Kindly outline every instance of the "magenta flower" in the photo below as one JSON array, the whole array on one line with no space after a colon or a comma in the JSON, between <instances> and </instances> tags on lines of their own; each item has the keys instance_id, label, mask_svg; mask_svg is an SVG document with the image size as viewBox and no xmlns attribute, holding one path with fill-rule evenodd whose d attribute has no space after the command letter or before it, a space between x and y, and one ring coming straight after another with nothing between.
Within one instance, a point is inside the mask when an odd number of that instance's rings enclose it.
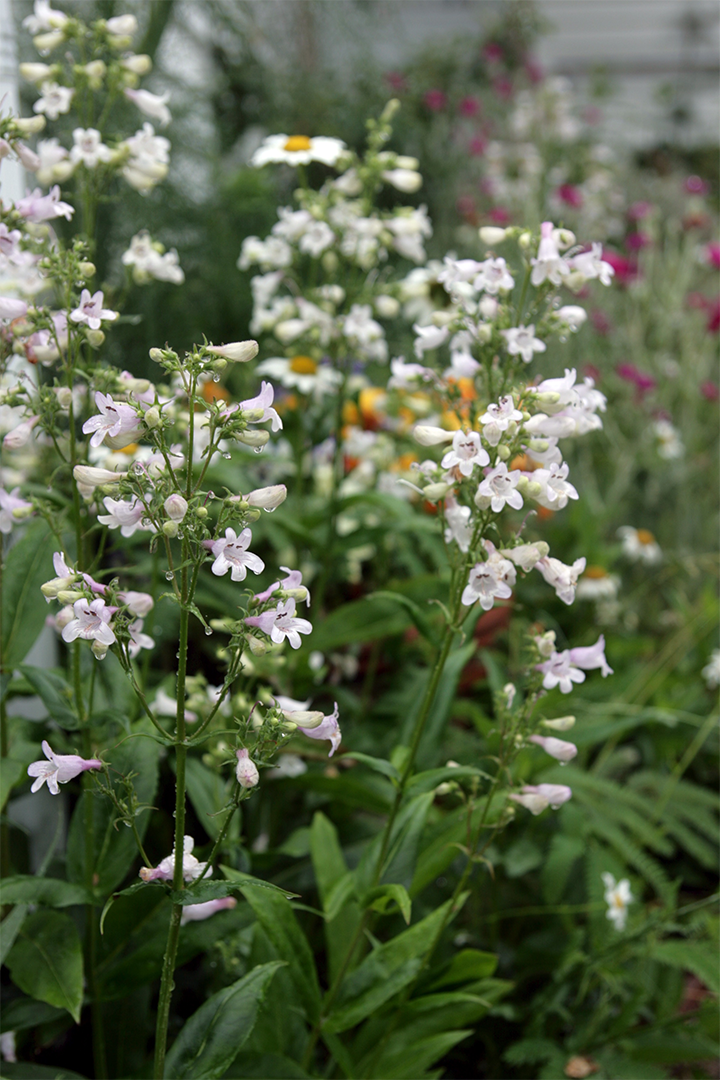
<instances>
[{"instance_id":1,"label":"magenta flower","mask_svg":"<svg viewBox=\"0 0 720 1080\"><path fill-rule=\"evenodd\" d=\"M440 111L445 108L447 102L447 98L444 92L439 89L431 89L426 92L423 99L426 106L432 111Z\"/></svg>"},{"instance_id":2,"label":"magenta flower","mask_svg":"<svg viewBox=\"0 0 720 1080\"><path fill-rule=\"evenodd\" d=\"M51 794L55 795L59 793L59 783L65 784L83 772L90 769L101 769L103 765L102 761L95 759L84 759L77 755L63 755L55 754L47 742L43 740L42 749L47 761L38 761L31 763L28 767L28 775L35 778L30 791L35 794L45 782Z\"/></svg>"}]
</instances>

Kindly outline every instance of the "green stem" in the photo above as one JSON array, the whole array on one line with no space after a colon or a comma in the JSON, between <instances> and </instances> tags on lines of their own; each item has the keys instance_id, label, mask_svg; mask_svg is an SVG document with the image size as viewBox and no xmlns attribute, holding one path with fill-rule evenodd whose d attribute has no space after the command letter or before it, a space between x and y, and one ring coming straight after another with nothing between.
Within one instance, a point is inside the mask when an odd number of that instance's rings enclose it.
<instances>
[{"instance_id":1,"label":"green stem","mask_svg":"<svg viewBox=\"0 0 720 1080\"><path fill-rule=\"evenodd\" d=\"M158 1007L154 1070L153 1074L154 1080L162 1080L164 1073L167 1031L175 962L179 940L182 905L173 905L163 965L160 995Z\"/></svg>"}]
</instances>

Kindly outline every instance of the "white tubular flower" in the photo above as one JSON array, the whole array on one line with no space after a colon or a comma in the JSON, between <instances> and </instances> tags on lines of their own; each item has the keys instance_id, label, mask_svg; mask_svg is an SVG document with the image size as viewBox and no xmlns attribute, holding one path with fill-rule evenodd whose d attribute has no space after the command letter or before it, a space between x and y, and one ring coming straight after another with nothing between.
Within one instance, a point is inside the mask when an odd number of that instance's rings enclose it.
<instances>
[{"instance_id":1,"label":"white tubular flower","mask_svg":"<svg viewBox=\"0 0 720 1080\"><path fill-rule=\"evenodd\" d=\"M70 318L73 322L86 324L91 329L100 329L102 320L113 321L118 318L118 312L103 308L104 296L102 290L91 295L88 289L82 289L79 307L70 313Z\"/></svg>"},{"instance_id":2,"label":"white tubular flower","mask_svg":"<svg viewBox=\"0 0 720 1080\"><path fill-rule=\"evenodd\" d=\"M312 632L312 625L308 620L295 617L296 603L292 597L284 601L280 601L274 611L269 611L257 616L250 616L244 620L247 625L254 626L270 636L271 640L277 644L283 643L286 638L293 649L298 649L302 645L300 634L308 634Z\"/></svg>"},{"instance_id":3,"label":"white tubular flower","mask_svg":"<svg viewBox=\"0 0 720 1080\"><path fill-rule=\"evenodd\" d=\"M242 788L251 788L255 786L259 783L259 775L258 770L254 763L249 756L249 752L245 747L236 751L237 760L236 775L238 782Z\"/></svg>"},{"instance_id":4,"label":"white tubular flower","mask_svg":"<svg viewBox=\"0 0 720 1080\"><path fill-rule=\"evenodd\" d=\"M211 569L216 576L224 576L230 569L232 581L244 581L248 568L257 575L264 570L264 562L256 555L247 550L252 538L251 529L245 528L238 537L232 528L226 528L225 537L212 542L211 550L215 560Z\"/></svg>"},{"instance_id":5,"label":"white tubular flower","mask_svg":"<svg viewBox=\"0 0 720 1080\"><path fill-rule=\"evenodd\" d=\"M202 921L223 910L236 908L237 902L236 897L229 896L222 898L208 901L197 904L183 905L182 913L180 922L181 926L192 921Z\"/></svg>"},{"instance_id":6,"label":"white tubular flower","mask_svg":"<svg viewBox=\"0 0 720 1080\"><path fill-rule=\"evenodd\" d=\"M573 332L577 332L580 328L587 320L587 313L584 308L574 305L567 305L558 309L555 314L558 320L569 328Z\"/></svg>"},{"instance_id":7,"label":"white tubular flower","mask_svg":"<svg viewBox=\"0 0 720 1080\"><path fill-rule=\"evenodd\" d=\"M170 122L172 118L170 111L167 106L170 96L169 91L160 97L146 90L142 89L134 90L126 87L123 94L144 114L158 121L161 127L166 127Z\"/></svg>"},{"instance_id":8,"label":"white tubular flower","mask_svg":"<svg viewBox=\"0 0 720 1080\"><path fill-rule=\"evenodd\" d=\"M120 528L122 536L130 537L137 531L155 531L154 525L146 526L141 523L146 511L142 502L137 496L133 496L128 500L116 500L108 496L103 501L108 513L98 516L98 521L107 526L111 531Z\"/></svg>"},{"instance_id":9,"label":"white tubular flower","mask_svg":"<svg viewBox=\"0 0 720 1080\"><path fill-rule=\"evenodd\" d=\"M555 510L564 509L570 497L576 501L579 497L576 489L566 479L570 468L566 462L559 466L555 465L548 469L537 469L531 474L531 480L526 492L537 502L548 509Z\"/></svg>"},{"instance_id":10,"label":"white tubular flower","mask_svg":"<svg viewBox=\"0 0 720 1080\"><path fill-rule=\"evenodd\" d=\"M55 121L59 115L67 113L70 109L74 93L73 89L59 85L55 82L49 81L42 83L40 88L42 96L33 104L33 110L37 113L46 115L48 119Z\"/></svg>"},{"instance_id":11,"label":"white tubular flower","mask_svg":"<svg viewBox=\"0 0 720 1080\"><path fill-rule=\"evenodd\" d=\"M499 402L488 405L486 412L480 418L480 423L484 425L492 425L500 433L508 430L510 423L522 421L523 416L521 412L515 408L513 399L511 395L507 395L499 399ZM497 441L493 443L489 438L490 445L497 445Z\"/></svg>"},{"instance_id":12,"label":"white tubular flower","mask_svg":"<svg viewBox=\"0 0 720 1080\"><path fill-rule=\"evenodd\" d=\"M522 793L513 793L508 797L523 806L536 816L549 807L557 809L572 797L572 789L565 785L540 784L538 785L525 785L522 789Z\"/></svg>"},{"instance_id":13,"label":"white tubular flower","mask_svg":"<svg viewBox=\"0 0 720 1080\"><path fill-rule=\"evenodd\" d=\"M546 582L554 588L559 599L568 605L573 604L579 576L585 570L586 562L585 557L578 559L570 567L559 560L548 556L538 560L534 568L539 570Z\"/></svg>"},{"instance_id":14,"label":"white tubular flower","mask_svg":"<svg viewBox=\"0 0 720 1080\"><path fill-rule=\"evenodd\" d=\"M500 257L495 259L490 258L479 264L479 271L473 282L474 288L478 291L483 291L493 296L497 295L501 291L510 291L514 286L515 282L508 269L505 258Z\"/></svg>"},{"instance_id":15,"label":"white tubular flower","mask_svg":"<svg viewBox=\"0 0 720 1080\"><path fill-rule=\"evenodd\" d=\"M532 570L541 559L548 555L549 547L547 543L542 541L528 544L523 544L511 549L501 549L500 554L505 558L509 559L518 567L526 572Z\"/></svg>"},{"instance_id":16,"label":"white tubular flower","mask_svg":"<svg viewBox=\"0 0 720 1080\"><path fill-rule=\"evenodd\" d=\"M479 229L479 238L486 246L491 247L503 242L505 240L507 230L499 227L486 226Z\"/></svg>"},{"instance_id":17,"label":"white tubular flower","mask_svg":"<svg viewBox=\"0 0 720 1080\"><path fill-rule=\"evenodd\" d=\"M82 465L76 465L73 470L73 476L83 497L91 497L96 487L107 484L118 483L126 474L102 468Z\"/></svg>"},{"instance_id":18,"label":"white tubular flower","mask_svg":"<svg viewBox=\"0 0 720 1080\"><path fill-rule=\"evenodd\" d=\"M482 509L491 508L493 513L500 513L506 504L515 509L521 509L523 505L523 498L517 490L517 485L522 473L518 470L508 471L506 463L501 461L485 478L480 484L474 499L477 506Z\"/></svg>"},{"instance_id":19,"label":"white tubular flower","mask_svg":"<svg viewBox=\"0 0 720 1080\"><path fill-rule=\"evenodd\" d=\"M30 440L34 428L39 421L40 416L32 416L23 421L5 435L3 439L3 448L10 450L15 450L24 447Z\"/></svg>"},{"instance_id":20,"label":"white tubular flower","mask_svg":"<svg viewBox=\"0 0 720 1080\"><path fill-rule=\"evenodd\" d=\"M493 545L486 541L485 545L489 553L488 559L484 562L477 563L470 573L468 583L463 592L461 599L463 605L471 606L479 599L482 609L488 611L493 607L495 599L509 599L512 594L511 586L515 585L516 577L515 569L511 562L495 551Z\"/></svg>"},{"instance_id":21,"label":"white tubular flower","mask_svg":"<svg viewBox=\"0 0 720 1080\"><path fill-rule=\"evenodd\" d=\"M113 611L107 608L104 600L99 598L90 602L83 598L73 604L74 618L63 628L62 633L63 640L68 643L80 637L86 640L96 641L106 647L115 643L116 637L110 625Z\"/></svg>"},{"instance_id":22,"label":"white tubular flower","mask_svg":"<svg viewBox=\"0 0 720 1080\"><path fill-rule=\"evenodd\" d=\"M0 533L9 534L16 523L32 511L32 503L26 501L19 497L19 486L9 492L0 486Z\"/></svg>"},{"instance_id":23,"label":"white tubular flower","mask_svg":"<svg viewBox=\"0 0 720 1080\"><path fill-rule=\"evenodd\" d=\"M126 149L129 155L121 174L131 186L142 193L148 192L167 175L169 158L170 143L165 137L156 135L152 125L146 122L141 130L121 144L120 149Z\"/></svg>"},{"instance_id":24,"label":"white tubular flower","mask_svg":"<svg viewBox=\"0 0 720 1080\"><path fill-rule=\"evenodd\" d=\"M95 169L100 162L109 162L113 156L113 152L102 142L100 132L91 128L87 129L77 128L73 131L74 144L70 151L70 160L76 164L82 163L87 169Z\"/></svg>"},{"instance_id":25,"label":"white tubular flower","mask_svg":"<svg viewBox=\"0 0 720 1080\"><path fill-rule=\"evenodd\" d=\"M254 359L259 350L259 346L257 342L253 340L246 340L248 341L235 342L219 346L212 345L206 346L206 350L214 355L232 362L239 362L243 363Z\"/></svg>"},{"instance_id":26,"label":"white tubular flower","mask_svg":"<svg viewBox=\"0 0 720 1080\"><path fill-rule=\"evenodd\" d=\"M561 284L562 278L570 273L570 262L560 255L557 240L554 234L554 227L552 222L543 222L541 226L541 237L537 257L531 260L533 268L531 276L531 283L537 287L547 280L556 286Z\"/></svg>"},{"instance_id":27,"label":"white tubular flower","mask_svg":"<svg viewBox=\"0 0 720 1080\"><path fill-rule=\"evenodd\" d=\"M439 327L434 325L426 326L420 326L416 324L412 327L417 336L414 345L414 350L416 357L420 360L425 352L436 349L444 343L449 337L449 329L446 327Z\"/></svg>"},{"instance_id":28,"label":"white tubular flower","mask_svg":"<svg viewBox=\"0 0 720 1080\"><path fill-rule=\"evenodd\" d=\"M21 63L18 69L21 76L29 82L36 84L48 81L50 75L52 70L49 65L42 63Z\"/></svg>"},{"instance_id":29,"label":"white tubular flower","mask_svg":"<svg viewBox=\"0 0 720 1080\"><path fill-rule=\"evenodd\" d=\"M318 161L333 168L346 149L345 143L338 139L320 136L312 138L302 135L288 136L284 134L268 136L252 156L250 164L254 167L260 167L272 163L285 163L291 165L306 165L313 161Z\"/></svg>"},{"instance_id":30,"label":"white tubular flower","mask_svg":"<svg viewBox=\"0 0 720 1080\"><path fill-rule=\"evenodd\" d=\"M73 166L69 159L68 151L62 146L56 138L39 141L37 148L39 160L39 164L36 170L36 178L41 184L45 185L64 180L73 171Z\"/></svg>"},{"instance_id":31,"label":"white tubular flower","mask_svg":"<svg viewBox=\"0 0 720 1080\"><path fill-rule=\"evenodd\" d=\"M569 650L565 650L561 653L553 652L547 661L535 666L543 675L543 686L547 691L559 686L561 692L565 694L572 692L573 683L581 683L585 681L585 673L572 663Z\"/></svg>"},{"instance_id":32,"label":"white tubular flower","mask_svg":"<svg viewBox=\"0 0 720 1080\"><path fill-rule=\"evenodd\" d=\"M566 763L574 758L577 754L577 747L573 744L552 736L531 735L527 741L540 745L544 751L554 758L562 763Z\"/></svg>"},{"instance_id":33,"label":"white tubular flower","mask_svg":"<svg viewBox=\"0 0 720 1080\"><path fill-rule=\"evenodd\" d=\"M184 882L194 881L202 875L208 863L201 863L191 854L194 846L194 840L192 836L186 835L183 839L182 874ZM161 861L159 865L153 869L142 867L139 872L139 876L146 882L157 880L173 881L176 853L174 847L172 854ZM213 871L204 876L209 878Z\"/></svg>"},{"instance_id":34,"label":"white tubular flower","mask_svg":"<svg viewBox=\"0 0 720 1080\"><path fill-rule=\"evenodd\" d=\"M462 553L467 553L472 537L472 529L469 524L471 511L469 507L459 505L451 494L447 496L445 504L445 517L447 524L444 535L446 544L455 541Z\"/></svg>"},{"instance_id":35,"label":"white tubular flower","mask_svg":"<svg viewBox=\"0 0 720 1080\"><path fill-rule=\"evenodd\" d=\"M340 745L342 737L339 725L338 705L335 701L333 713L323 717L319 724L310 728L305 728L300 724L298 724L298 730L302 732L307 737L318 740L329 740L331 743L331 748L327 756L331 758Z\"/></svg>"},{"instance_id":36,"label":"white tubular flower","mask_svg":"<svg viewBox=\"0 0 720 1080\"><path fill-rule=\"evenodd\" d=\"M586 671L600 669L603 678L613 673L613 669L610 668L604 655L605 643L604 635L601 634L595 645L586 647L576 647L569 650L570 663Z\"/></svg>"},{"instance_id":37,"label":"white tubular flower","mask_svg":"<svg viewBox=\"0 0 720 1080\"><path fill-rule=\"evenodd\" d=\"M299 251L316 259L336 241L335 234L326 222L313 220L299 241L298 245Z\"/></svg>"},{"instance_id":38,"label":"white tubular flower","mask_svg":"<svg viewBox=\"0 0 720 1080\"><path fill-rule=\"evenodd\" d=\"M92 434L90 442L91 447L98 447L106 440L116 440L111 444L113 449L121 449L135 441L142 431L141 422L135 410L128 404L114 401L111 395L105 395L98 391L95 396L95 403L100 412L83 423L83 433Z\"/></svg>"},{"instance_id":39,"label":"white tubular flower","mask_svg":"<svg viewBox=\"0 0 720 1080\"><path fill-rule=\"evenodd\" d=\"M153 597L146 593L133 591L127 591L118 593L119 600L126 606L130 614L139 618L144 618L152 610L154 603Z\"/></svg>"},{"instance_id":40,"label":"white tubular flower","mask_svg":"<svg viewBox=\"0 0 720 1080\"><path fill-rule=\"evenodd\" d=\"M47 741L42 741L42 749L47 761L40 760L32 763L27 768L28 775L35 778L30 791L35 793L46 783L51 794L56 795L60 792L58 785L67 783L81 773L90 769L102 769L103 763L98 759L84 759L77 755L62 755L54 753Z\"/></svg>"},{"instance_id":41,"label":"white tubular flower","mask_svg":"<svg viewBox=\"0 0 720 1080\"><path fill-rule=\"evenodd\" d=\"M130 642L128 646L128 652L131 659L135 659L142 649L153 649L155 646L155 641L148 635L142 632L144 623L142 619L137 619L127 627L130 635Z\"/></svg>"},{"instance_id":42,"label":"white tubular flower","mask_svg":"<svg viewBox=\"0 0 720 1080\"><path fill-rule=\"evenodd\" d=\"M534 336L534 323L526 327L522 326L500 331L501 335L505 338L509 355L520 355L525 363L531 363L534 353L546 351L546 346L544 342Z\"/></svg>"},{"instance_id":43,"label":"white tubular flower","mask_svg":"<svg viewBox=\"0 0 720 1080\"><path fill-rule=\"evenodd\" d=\"M580 253L571 259L572 270L581 275L585 280L599 279L603 285L609 286L615 273L614 268L607 262L602 259L602 245L598 243L592 243L590 251Z\"/></svg>"},{"instance_id":44,"label":"white tubular flower","mask_svg":"<svg viewBox=\"0 0 720 1080\"><path fill-rule=\"evenodd\" d=\"M269 512L274 510L285 501L287 494L287 487L283 484L279 484L254 490L245 496L245 501L252 507L265 509Z\"/></svg>"},{"instance_id":45,"label":"white tubular flower","mask_svg":"<svg viewBox=\"0 0 720 1080\"><path fill-rule=\"evenodd\" d=\"M441 462L442 468L447 469L458 468L463 477L469 477L472 473L475 466L483 467L489 464L489 456L486 450L481 446L480 435L473 431L467 433L461 430L454 433L452 447L443 457Z\"/></svg>"},{"instance_id":46,"label":"white tubular flower","mask_svg":"<svg viewBox=\"0 0 720 1080\"><path fill-rule=\"evenodd\" d=\"M418 171L400 168L388 170L381 173L382 179L401 192L409 194L415 193L421 188L423 181L422 177Z\"/></svg>"},{"instance_id":47,"label":"white tubular flower","mask_svg":"<svg viewBox=\"0 0 720 1080\"><path fill-rule=\"evenodd\" d=\"M118 16L112 17L106 21L106 28L109 34L118 37L124 38L128 37L132 38L137 31L138 27L138 23L136 17L130 13Z\"/></svg>"},{"instance_id":48,"label":"white tubular flower","mask_svg":"<svg viewBox=\"0 0 720 1080\"><path fill-rule=\"evenodd\" d=\"M627 917L627 907L634 899L631 893L629 879L623 879L617 882L612 874L604 872L601 876L605 888L604 899L608 906L606 916L613 924L616 930L620 932L625 928Z\"/></svg>"},{"instance_id":49,"label":"white tubular flower","mask_svg":"<svg viewBox=\"0 0 720 1080\"><path fill-rule=\"evenodd\" d=\"M413 431L413 436L416 442L424 446L437 445L442 443L451 442L454 438L456 432L429 425L416 425Z\"/></svg>"}]
</instances>

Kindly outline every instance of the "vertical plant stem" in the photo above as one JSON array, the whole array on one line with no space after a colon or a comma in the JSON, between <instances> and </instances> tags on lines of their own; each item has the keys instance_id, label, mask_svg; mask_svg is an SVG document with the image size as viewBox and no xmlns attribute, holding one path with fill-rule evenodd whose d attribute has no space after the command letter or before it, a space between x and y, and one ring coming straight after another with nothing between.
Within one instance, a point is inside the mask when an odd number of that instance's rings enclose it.
<instances>
[{"instance_id":1,"label":"vertical plant stem","mask_svg":"<svg viewBox=\"0 0 720 1080\"><path fill-rule=\"evenodd\" d=\"M4 684L5 670L3 635L0 627L0 679L2 683L0 687L0 759L8 758L9 748L8 723L6 708L6 688ZM0 877L7 877L10 873L9 831L6 818L4 814L0 829ZM4 536L0 535L0 612L3 612L3 581L4 559Z\"/></svg>"}]
</instances>

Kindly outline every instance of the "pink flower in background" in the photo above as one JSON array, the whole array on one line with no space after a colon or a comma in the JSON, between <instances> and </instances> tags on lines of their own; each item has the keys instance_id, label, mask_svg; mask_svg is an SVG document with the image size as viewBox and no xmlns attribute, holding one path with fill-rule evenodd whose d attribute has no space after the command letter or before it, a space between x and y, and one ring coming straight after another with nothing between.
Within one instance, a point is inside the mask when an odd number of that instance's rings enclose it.
<instances>
[{"instance_id":1,"label":"pink flower in background","mask_svg":"<svg viewBox=\"0 0 720 1080\"><path fill-rule=\"evenodd\" d=\"M713 269L720 270L720 243L711 242L707 244L704 250L704 260L708 266Z\"/></svg>"},{"instance_id":2,"label":"pink flower in background","mask_svg":"<svg viewBox=\"0 0 720 1080\"><path fill-rule=\"evenodd\" d=\"M602 110L595 106L587 106L584 110L583 108L581 115L584 122L591 126L594 126L600 123L603 119L603 114Z\"/></svg>"},{"instance_id":3,"label":"pink flower in background","mask_svg":"<svg viewBox=\"0 0 720 1080\"><path fill-rule=\"evenodd\" d=\"M481 104L478 98L473 96L467 96L461 100L458 106L458 111L461 116L466 117L473 117L479 114L481 110Z\"/></svg>"},{"instance_id":4,"label":"pink flower in background","mask_svg":"<svg viewBox=\"0 0 720 1080\"><path fill-rule=\"evenodd\" d=\"M506 76L500 76L493 81L493 89L498 97L503 100L509 100L513 95L513 82Z\"/></svg>"},{"instance_id":5,"label":"pink flower in background","mask_svg":"<svg viewBox=\"0 0 720 1080\"><path fill-rule=\"evenodd\" d=\"M426 106L432 111L440 111L444 109L447 103L447 96L441 89L431 89L426 92L423 99Z\"/></svg>"},{"instance_id":6,"label":"pink flower in background","mask_svg":"<svg viewBox=\"0 0 720 1080\"><path fill-rule=\"evenodd\" d=\"M486 147L486 140L480 135L476 135L470 140L469 147L469 151L472 156L481 156L485 153Z\"/></svg>"},{"instance_id":7,"label":"pink flower in background","mask_svg":"<svg viewBox=\"0 0 720 1080\"><path fill-rule=\"evenodd\" d=\"M405 76L400 72L393 71L385 73L384 78L385 81L391 89L397 93L401 93L407 91L407 82Z\"/></svg>"},{"instance_id":8,"label":"pink flower in background","mask_svg":"<svg viewBox=\"0 0 720 1080\"><path fill-rule=\"evenodd\" d=\"M498 206L491 209L488 214L489 220L494 224L501 226L506 226L511 222L512 218L510 211L504 207Z\"/></svg>"},{"instance_id":9,"label":"pink flower in background","mask_svg":"<svg viewBox=\"0 0 720 1080\"><path fill-rule=\"evenodd\" d=\"M653 205L647 201L636 201L628 208L627 213L628 220L636 222L642 220L650 215L653 209Z\"/></svg>"},{"instance_id":10,"label":"pink flower in background","mask_svg":"<svg viewBox=\"0 0 720 1080\"><path fill-rule=\"evenodd\" d=\"M718 333L720 330L720 297L718 299L710 303L708 307L709 316L706 329L711 333Z\"/></svg>"},{"instance_id":11,"label":"pink flower in background","mask_svg":"<svg viewBox=\"0 0 720 1080\"><path fill-rule=\"evenodd\" d=\"M536 84L542 81L544 77L544 71L538 60L532 56L525 57L524 67L525 73L531 83Z\"/></svg>"},{"instance_id":12,"label":"pink flower in background","mask_svg":"<svg viewBox=\"0 0 720 1080\"><path fill-rule=\"evenodd\" d=\"M607 263L612 267L617 281L622 285L627 285L636 280L639 276L637 265L635 261L616 252L603 247L602 256L602 260Z\"/></svg>"},{"instance_id":13,"label":"pink flower in background","mask_svg":"<svg viewBox=\"0 0 720 1080\"><path fill-rule=\"evenodd\" d=\"M558 188L556 193L561 201L566 205L574 209L580 209L583 204L583 198L582 193L576 185L570 184L563 184Z\"/></svg>"},{"instance_id":14,"label":"pink flower in background","mask_svg":"<svg viewBox=\"0 0 720 1080\"><path fill-rule=\"evenodd\" d=\"M595 309L590 312L590 318L595 331L602 336L608 335L612 329L612 324L606 313L599 309Z\"/></svg>"},{"instance_id":15,"label":"pink flower in background","mask_svg":"<svg viewBox=\"0 0 720 1080\"><path fill-rule=\"evenodd\" d=\"M77 755L63 755L55 754L47 742L42 741L42 750L48 760L33 762L28 767L28 775L35 778L31 788L32 793L37 792L46 781L50 793L56 796L59 792L58 783L65 784L83 772L92 769L101 769L103 765L102 761L95 759L84 759Z\"/></svg>"},{"instance_id":16,"label":"pink flower in background","mask_svg":"<svg viewBox=\"0 0 720 1080\"><path fill-rule=\"evenodd\" d=\"M645 394L655 389L657 384L656 380L652 375L637 368L634 364L628 363L623 363L616 366L616 372L620 378L631 383L636 387L638 399L642 399Z\"/></svg>"},{"instance_id":17,"label":"pink flower in background","mask_svg":"<svg viewBox=\"0 0 720 1080\"><path fill-rule=\"evenodd\" d=\"M718 401L720 398L720 387L715 383L709 380L702 383L700 387L700 392L705 399L709 401Z\"/></svg>"},{"instance_id":18,"label":"pink flower in background","mask_svg":"<svg viewBox=\"0 0 720 1080\"><path fill-rule=\"evenodd\" d=\"M489 42L483 47L482 54L485 60L491 63L497 63L503 60L504 52L501 46L494 42Z\"/></svg>"},{"instance_id":19,"label":"pink flower in background","mask_svg":"<svg viewBox=\"0 0 720 1080\"><path fill-rule=\"evenodd\" d=\"M633 251L643 250L643 248L651 245L652 241L649 235L641 231L637 231L627 235L625 242L628 250Z\"/></svg>"},{"instance_id":20,"label":"pink flower in background","mask_svg":"<svg viewBox=\"0 0 720 1080\"><path fill-rule=\"evenodd\" d=\"M691 175L685 180L684 189L688 194L695 195L704 195L708 193L709 185L698 176L696 175Z\"/></svg>"}]
</instances>

